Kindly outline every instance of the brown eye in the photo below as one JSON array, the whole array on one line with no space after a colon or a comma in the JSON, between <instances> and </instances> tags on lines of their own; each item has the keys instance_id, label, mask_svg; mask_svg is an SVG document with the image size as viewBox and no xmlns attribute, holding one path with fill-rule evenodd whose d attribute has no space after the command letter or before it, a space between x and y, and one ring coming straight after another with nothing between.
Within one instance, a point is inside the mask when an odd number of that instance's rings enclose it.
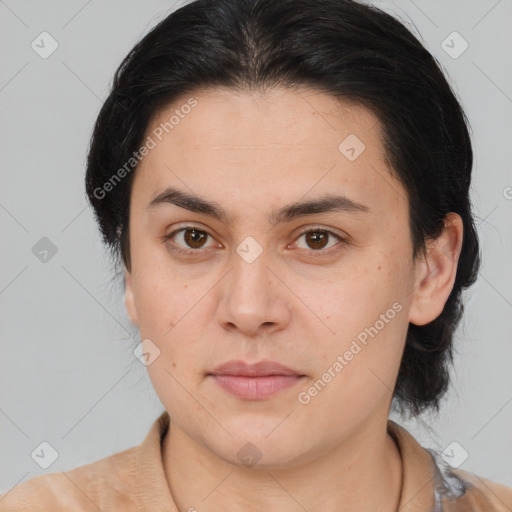
<instances>
[{"instance_id":1,"label":"brown eye","mask_svg":"<svg viewBox=\"0 0 512 512\"><path fill-rule=\"evenodd\" d=\"M215 246L215 239L206 231L193 226L186 226L171 233L163 237L163 241L167 244L168 249L178 253L186 254L192 256L202 254Z\"/></svg>"},{"instance_id":2,"label":"brown eye","mask_svg":"<svg viewBox=\"0 0 512 512\"><path fill-rule=\"evenodd\" d=\"M320 231L311 231L305 234L306 238L306 242L311 248L316 250L324 248L327 245L329 237L328 233Z\"/></svg>"},{"instance_id":3,"label":"brown eye","mask_svg":"<svg viewBox=\"0 0 512 512\"><path fill-rule=\"evenodd\" d=\"M316 252L322 255L337 245L343 246L344 238L330 230L317 228L319 229L312 229L305 231L300 235L295 243L298 248L309 250L311 254Z\"/></svg>"},{"instance_id":4,"label":"brown eye","mask_svg":"<svg viewBox=\"0 0 512 512\"><path fill-rule=\"evenodd\" d=\"M189 247L197 249L202 247L206 240L209 235L203 231L195 229L187 229L182 233L184 233L183 237L185 242Z\"/></svg>"}]
</instances>

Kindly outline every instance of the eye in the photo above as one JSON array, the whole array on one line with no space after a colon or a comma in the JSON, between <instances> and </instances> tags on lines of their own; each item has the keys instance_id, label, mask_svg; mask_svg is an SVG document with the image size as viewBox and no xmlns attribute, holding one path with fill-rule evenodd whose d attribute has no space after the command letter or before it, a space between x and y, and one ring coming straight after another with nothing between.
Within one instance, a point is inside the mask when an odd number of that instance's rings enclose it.
<instances>
[{"instance_id":1,"label":"eye","mask_svg":"<svg viewBox=\"0 0 512 512\"><path fill-rule=\"evenodd\" d=\"M163 241L166 242L172 240L174 243L169 245L170 249L174 251L191 254L192 253L202 253L211 246L206 245L208 238L214 239L209 233L204 230L200 229L196 226L185 226L163 237Z\"/></svg>"},{"instance_id":2,"label":"eye","mask_svg":"<svg viewBox=\"0 0 512 512\"><path fill-rule=\"evenodd\" d=\"M340 242L345 242L344 238L336 233L327 229L321 228L315 228L302 232L295 243L299 248L312 250L315 252L325 251L335 246ZM301 246L299 242L302 238L305 244Z\"/></svg>"},{"instance_id":3,"label":"eye","mask_svg":"<svg viewBox=\"0 0 512 512\"><path fill-rule=\"evenodd\" d=\"M173 241L168 245L169 249L177 253L184 253L188 255L201 255L210 248L215 247L223 247L217 243L207 244L209 238L214 241L213 237L206 231L196 226L184 226L162 237L163 242ZM320 253L315 255L321 256L337 245L343 246L346 241L342 236L326 228L312 228L303 231L294 243L298 248L308 250L313 253Z\"/></svg>"}]
</instances>

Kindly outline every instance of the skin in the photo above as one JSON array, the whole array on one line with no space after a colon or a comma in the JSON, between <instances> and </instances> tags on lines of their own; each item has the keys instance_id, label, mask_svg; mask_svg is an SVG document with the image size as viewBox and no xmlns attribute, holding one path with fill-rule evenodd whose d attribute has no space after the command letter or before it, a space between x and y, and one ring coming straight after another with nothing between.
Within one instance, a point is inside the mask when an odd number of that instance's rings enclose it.
<instances>
[{"instance_id":1,"label":"skin","mask_svg":"<svg viewBox=\"0 0 512 512\"><path fill-rule=\"evenodd\" d=\"M443 234L428 246L428 254L413 261L408 219L409 209L405 188L393 178L386 163L378 119L367 109L309 89L275 89L264 92L238 92L217 88L194 92L197 105L142 161L134 178L130 209L130 269L125 269L127 310L142 339L150 339L161 352L147 370L158 396L171 417L171 428L163 443L163 462L170 489L180 510L220 511L275 510L283 511L358 510L397 510L402 479L400 453L385 429L409 322L423 325L439 316L452 288L462 241L462 221L458 215L449 213ZM298 384L262 401L245 400L229 394L206 374L219 364L234 359L276 361L306 375ZM397 302L402 308L332 380L306 404L299 403L297 394L310 388L365 329L371 326ZM270 224L268 213L291 203L316 199L336 192L368 207L368 211L328 211ZM170 203L147 209L152 199L170 186L218 204L228 215L224 221ZM165 242L161 238L189 224L206 233L201 256L183 231ZM352 162L337 147L349 134L355 134L367 148ZM250 235L263 248L259 257L249 264L235 250ZM262 457L249 468L236 455L248 441L256 447ZM191 96L173 103L150 123L148 135ZM333 231L323 246L303 233L304 229ZM186 250L183 255L172 250L172 246Z\"/></svg>"}]
</instances>

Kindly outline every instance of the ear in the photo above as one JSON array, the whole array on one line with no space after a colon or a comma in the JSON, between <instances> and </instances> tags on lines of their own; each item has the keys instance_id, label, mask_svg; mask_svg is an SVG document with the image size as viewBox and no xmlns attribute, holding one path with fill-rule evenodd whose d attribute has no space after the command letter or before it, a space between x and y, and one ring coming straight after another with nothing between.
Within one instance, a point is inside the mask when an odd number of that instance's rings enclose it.
<instances>
[{"instance_id":1,"label":"ear","mask_svg":"<svg viewBox=\"0 0 512 512\"><path fill-rule=\"evenodd\" d=\"M462 246L463 234L463 223L461 218L458 214L451 212L445 216L443 231L439 237L427 245L427 253L416 265L416 277L412 303L409 313L409 321L416 325L424 325L436 319L441 313L454 285L458 262Z\"/></svg>"},{"instance_id":2,"label":"ear","mask_svg":"<svg viewBox=\"0 0 512 512\"><path fill-rule=\"evenodd\" d=\"M131 272L127 270L126 266L123 265L124 270L125 292L125 306L130 320L133 325L138 326L138 318L134 299L132 283L132 277Z\"/></svg>"}]
</instances>

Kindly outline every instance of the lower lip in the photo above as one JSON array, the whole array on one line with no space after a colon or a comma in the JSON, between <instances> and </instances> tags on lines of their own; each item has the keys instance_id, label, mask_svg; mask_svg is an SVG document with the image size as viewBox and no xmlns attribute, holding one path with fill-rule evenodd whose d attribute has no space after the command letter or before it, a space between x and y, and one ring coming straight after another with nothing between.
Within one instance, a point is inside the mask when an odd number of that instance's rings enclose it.
<instances>
[{"instance_id":1,"label":"lower lip","mask_svg":"<svg viewBox=\"0 0 512 512\"><path fill-rule=\"evenodd\" d=\"M276 394L280 391L291 387L297 384L304 377L297 375L272 375L257 377L238 376L226 375L212 375L213 379L225 390L238 397L250 400L262 400Z\"/></svg>"}]
</instances>

